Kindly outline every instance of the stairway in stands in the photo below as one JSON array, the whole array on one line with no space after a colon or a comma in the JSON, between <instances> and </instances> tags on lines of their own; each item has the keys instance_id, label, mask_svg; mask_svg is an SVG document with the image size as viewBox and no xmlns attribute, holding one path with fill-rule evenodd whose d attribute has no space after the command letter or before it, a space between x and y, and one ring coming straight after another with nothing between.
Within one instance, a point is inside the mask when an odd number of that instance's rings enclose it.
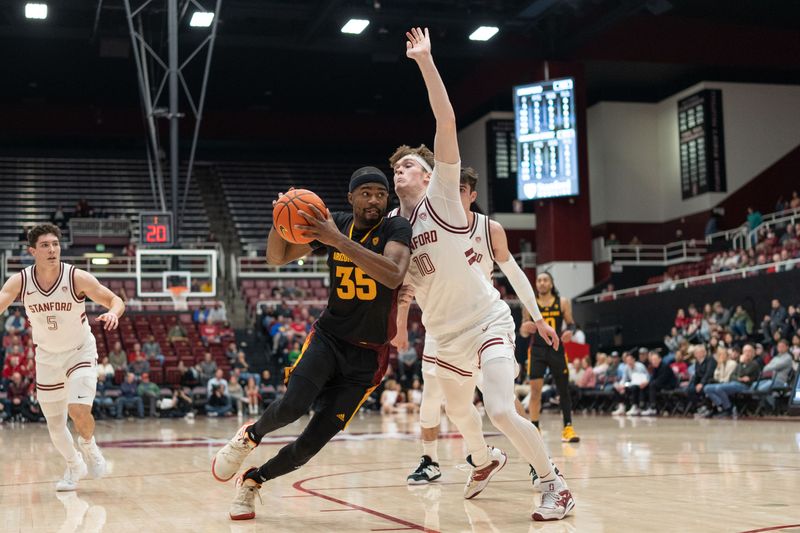
<instances>
[{"instance_id":1,"label":"stairway in stands","mask_svg":"<svg viewBox=\"0 0 800 533\"><path fill-rule=\"evenodd\" d=\"M218 279L218 287L220 291L220 296L226 304L228 318L234 328L241 328L246 327L246 317L245 304L238 291L232 284L232 274L230 270L230 259L232 255L241 256L242 250L239 237L233 224L233 220L227 205L220 181L212 165L198 165L195 172L195 177L202 200L209 218L209 228L221 245L227 261L225 279Z\"/></svg>"}]
</instances>

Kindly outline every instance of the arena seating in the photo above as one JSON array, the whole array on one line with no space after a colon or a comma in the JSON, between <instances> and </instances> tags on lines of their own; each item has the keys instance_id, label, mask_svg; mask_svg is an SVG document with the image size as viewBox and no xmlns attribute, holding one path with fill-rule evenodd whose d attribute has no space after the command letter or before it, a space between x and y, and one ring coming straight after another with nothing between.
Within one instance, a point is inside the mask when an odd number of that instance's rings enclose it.
<instances>
[{"instance_id":1,"label":"arena seating","mask_svg":"<svg viewBox=\"0 0 800 533\"><path fill-rule=\"evenodd\" d=\"M240 283L241 294L246 303L248 312L252 314L256 311L257 301L283 299L301 299L315 301L326 301L328 297L328 288L324 286L324 280L320 278L292 278L280 279L275 278L271 279L243 279ZM275 288L281 289L281 296L272 296Z\"/></svg>"},{"instance_id":2,"label":"arena seating","mask_svg":"<svg viewBox=\"0 0 800 533\"><path fill-rule=\"evenodd\" d=\"M94 209L101 210L109 216L130 218L134 236L138 235L138 217L140 212L153 210L153 198L146 160L54 158L12 158L2 157L0 161L0 242L16 242L23 226L49 220L52 214L60 204L69 216L80 198L85 198ZM190 185L186 208L186 213L181 225L181 236L188 241L204 240L209 231L208 218L195 182ZM182 196L183 187L181 183L179 191Z\"/></svg>"}]
</instances>

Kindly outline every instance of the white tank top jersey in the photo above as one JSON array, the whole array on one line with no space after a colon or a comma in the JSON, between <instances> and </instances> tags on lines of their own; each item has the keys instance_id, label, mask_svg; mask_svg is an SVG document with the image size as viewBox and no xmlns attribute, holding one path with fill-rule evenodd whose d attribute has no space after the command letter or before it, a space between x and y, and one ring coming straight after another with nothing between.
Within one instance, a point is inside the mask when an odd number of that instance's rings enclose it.
<instances>
[{"instance_id":1,"label":"white tank top jersey","mask_svg":"<svg viewBox=\"0 0 800 533\"><path fill-rule=\"evenodd\" d=\"M40 350L53 354L68 352L76 349L85 343L91 332L85 310L85 298L79 298L75 290L75 267L62 262L57 280L52 287L46 288L41 285L36 278L34 266L29 266L22 271L22 284L21 299L32 327L32 337L37 349L36 360L40 359Z\"/></svg>"},{"instance_id":2,"label":"white tank top jersey","mask_svg":"<svg viewBox=\"0 0 800 533\"><path fill-rule=\"evenodd\" d=\"M468 225L459 194L460 164L447 164L436 162L426 194L410 215L409 220L412 227L411 260L406 279L415 289L415 297L423 312L422 321L427 333L437 337L460 331L484 320L501 297L488 280L482 263L486 261L488 269L492 267L493 256L482 257L479 264L475 238L478 229ZM394 209L388 216L397 215L399 211ZM482 221L481 217L475 216L475 222ZM488 239L481 236L485 247Z\"/></svg>"},{"instance_id":3,"label":"white tank top jersey","mask_svg":"<svg viewBox=\"0 0 800 533\"><path fill-rule=\"evenodd\" d=\"M473 222L470 226L471 230L469 236L473 249L476 254L476 262L491 284L495 260L493 253L489 224L490 220L488 216L478 213L473 212Z\"/></svg>"}]
</instances>

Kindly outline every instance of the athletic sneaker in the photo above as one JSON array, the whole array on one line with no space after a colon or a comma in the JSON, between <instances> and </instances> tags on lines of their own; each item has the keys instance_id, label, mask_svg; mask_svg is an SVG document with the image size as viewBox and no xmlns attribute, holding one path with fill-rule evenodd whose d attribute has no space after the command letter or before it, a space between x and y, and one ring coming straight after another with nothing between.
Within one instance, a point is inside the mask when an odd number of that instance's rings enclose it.
<instances>
[{"instance_id":1,"label":"athletic sneaker","mask_svg":"<svg viewBox=\"0 0 800 533\"><path fill-rule=\"evenodd\" d=\"M428 455L423 455L416 470L407 477L407 485L424 485L439 479L441 476L441 471L438 462L434 462Z\"/></svg>"},{"instance_id":2,"label":"athletic sneaker","mask_svg":"<svg viewBox=\"0 0 800 533\"><path fill-rule=\"evenodd\" d=\"M534 521L549 521L560 520L564 518L571 512L575 505L574 500L569 489L561 479L551 482L545 482L545 489L542 494L541 503L539 507L535 509L531 516Z\"/></svg>"},{"instance_id":3,"label":"athletic sneaker","mask_svg":"<svg viewBox=\"0 0 800 533\"><path fill-rule=\"evenodd\" d=\"M624 415L626 411L625 406L623 403L619 403L617 407L612 413L613 417L614 416Z\"/></svg>"},{"instance_id":4,"label":"athletic sneaker","mask_svg":"<svg viewBox=\"0 0 800 533\"><path fill-rule=\"evenodd\" d=\"M263 505L259 491L262 485L254 483L252 480L245 480L245 476L252 471L257 469L251 468L237 478L236 485L237 492L229 510L229 515L232 520L247 520L255 518L255 506L254 501L256 494Z\"/></svg>"},{"instance_id":5,"label":"athletic sneaker","mask_svg":"<svg viewBox=\"0 0 800 533\"><path fill-rule=\"evenodd\" d=\"M467 457L467 462L473 467L469 478L465 486L464 495L465 499L472 499L485 489L493 475L504 467L507 462L507 455L501 450L497 448L489 446L488 455L488 460L484 465L476 466L472 461L471 455Z\"/></svg>"},{"instance_id":6,"label":"athletic sneaker","mask_svg":"<svg viewBox=\"0 0 800 533\"><path fill-rule=\"evenodd\" d=\"M637 416L641 414L641 411L638 405L633 405L629 410L624 413L628 416Z\"/></svg>"},{"instance_id":7,"label":"athletic sneaker","mask_svg":"<svg viewBox=\"0 0 800 533\"><path fill-rule=\"evenodd\" d=\"M641 412L641 416L653 416L657 415L657 410L651 407L646 409Z\"/></svg>"},{"instance_id":8,"label":"athletic sneaker","mask_svg":"<svg viewBox=\"0 0 800 533\"><path fill-rule=\"evenodd\" d=\"M68 464L63 477L56 485L56 491L73 491L77 489L78 481L86 476L89 471L83 457L78 453L76 460Z\"/></svg>"},{"instance_id":9,"label":"athletic sneaker","mask_svg":"<svg viewBox=\"0 0 800 533\"><path fill-rule=\"evenodd\" d=\"M89 477L93 479L98 479L104 476L107 468L106 461L103 456L96 443L94 435L89 442L78 436L78 447L83 455L88 468Z\"/></svg>"},{"instance_id":10,"label":"athletic sneaker","mask_svg":"<svg viewBox=\"0 0 800 533\"><path fill-rule=\"evenodd\" d=\"M574 426L569 425L564 427L562 431L562 442L578 443L581 439L577 435L573 427Z\"/></svg>"},{"instance_id":11,"label":"athletic sneaker","mask_svg":"<svg viewBox=\"0 0 800 533\"><path fill-rule=\"evenodd\" d=\"M532 465L529 465L530 469L530 475L532 480L532 484L535 490L541 490L541 478L540 478ZM551 463L552 467L556 475L560 477L563 481L564 477L556 465Z\"/></svg>"},{"instance_id":12,"label":"athletic sneaker","mask_svg":"<svg viewBox=\"0 0 800 533\"><path fill-rule=\"evenodd\" d=\"M215 479L221 482L226 482L233 478L236 474L247 456L257 445L249 436L245 430L252 424L248 423L243 425L229 442L220 450L216 454L212 460L212 474Z\"/></svg>"}]
</instances>

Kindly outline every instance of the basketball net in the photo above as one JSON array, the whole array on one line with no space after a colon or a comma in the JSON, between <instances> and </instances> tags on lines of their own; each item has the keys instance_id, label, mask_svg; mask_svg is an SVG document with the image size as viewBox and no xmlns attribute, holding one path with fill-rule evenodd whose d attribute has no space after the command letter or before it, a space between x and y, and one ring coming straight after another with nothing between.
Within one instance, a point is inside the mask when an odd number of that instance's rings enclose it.
<instances>
[{"instance_id":1,"label":"basketball net","mask_svg":"<svg viewBox=\"0 0 800 533\"><path fill-rule=\"evenodd\" d=\"M175 311L187 311L188 307L186 294L188 293L188 287L182 286L173 286L168 289L171 294L173 305Z\"/></svg>"}]
</instances>

